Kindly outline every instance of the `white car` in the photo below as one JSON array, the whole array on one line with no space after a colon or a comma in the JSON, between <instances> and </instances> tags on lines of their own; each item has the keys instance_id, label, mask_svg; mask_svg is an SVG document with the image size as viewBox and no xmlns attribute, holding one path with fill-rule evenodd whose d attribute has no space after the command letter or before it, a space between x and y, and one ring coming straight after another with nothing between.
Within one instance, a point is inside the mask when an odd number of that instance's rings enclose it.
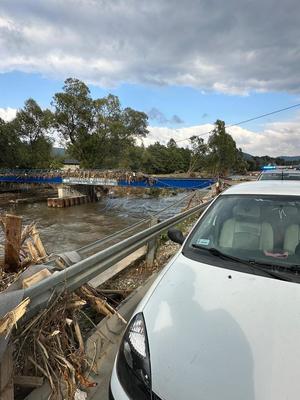
<instances>
[{"instance_id":1,"label":"white car","mask_svg":"<svg viewBox=\"0 0 300 400\"><path fill-rule=\"evenodd\" d=\"M294 181L260 181L236 185L221 194L202 215L177 254L164 269L137 309L128 325L118 352L110 383L110 398L117 400L297 400L300 395L300 271L300 184ZM171 235L176 241L183 241L180 232L172 230Z\"/></svg>"}]
</instances>

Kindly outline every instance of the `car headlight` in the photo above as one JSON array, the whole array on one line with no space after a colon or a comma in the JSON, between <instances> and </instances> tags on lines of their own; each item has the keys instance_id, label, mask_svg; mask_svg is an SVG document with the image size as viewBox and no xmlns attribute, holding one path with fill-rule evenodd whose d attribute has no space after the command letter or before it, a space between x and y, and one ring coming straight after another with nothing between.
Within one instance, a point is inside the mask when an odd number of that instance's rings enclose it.
<instances>
[{"instance_id":1,"label":"car headlight","mask_svg":"<svg viewBox=\"0 0 300 400\"><path fill-rule=\"evenodd\" d=\"M142 313L138 313L131 321L125 333L119 350L116 367L119 380L124 389L129 397L135 400L147 400L151 399L151 374L149 350L147 335L144 318Z\"/></svg>"}]
</instances>

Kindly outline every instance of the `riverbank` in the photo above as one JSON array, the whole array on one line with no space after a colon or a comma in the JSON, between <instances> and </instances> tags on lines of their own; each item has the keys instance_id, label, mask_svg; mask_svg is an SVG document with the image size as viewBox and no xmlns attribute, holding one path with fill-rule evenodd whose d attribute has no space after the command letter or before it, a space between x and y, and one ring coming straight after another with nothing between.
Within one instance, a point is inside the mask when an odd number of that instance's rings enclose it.
<instances>
[{"instance_id":1,"label":"riverbank","mask_svg":"<svg viewBox=\"0 0 300 400\"><path fill-rule=\"evenodd\" d=\"M57 190L50 187L21 188L15 189L5 188L1 187L0 196L0 208L9 205L15 205L20 204L42 202L46 202L48 197L52 197L57 194Z\"/></svg>"},{"instance_id":2,"label":"riverbank","mask_svg":"<svg viewBox=\"0 0 300 400\"><path fill-rule=\"evenodd\" d=\"M0 208L9 205L15 205L28 203L47 202L48 197L49 198L57 197L57 187L48 187L36 185L36 186L25 185L19 187L0 184ZM98 191L99 199L102 199L106 197L112 198L121 197L141 198L162 197L174 196L185 191L183 190L179 190L150 188L128 187L112 186L104 190Z\"/></svg>"}]
</instances>

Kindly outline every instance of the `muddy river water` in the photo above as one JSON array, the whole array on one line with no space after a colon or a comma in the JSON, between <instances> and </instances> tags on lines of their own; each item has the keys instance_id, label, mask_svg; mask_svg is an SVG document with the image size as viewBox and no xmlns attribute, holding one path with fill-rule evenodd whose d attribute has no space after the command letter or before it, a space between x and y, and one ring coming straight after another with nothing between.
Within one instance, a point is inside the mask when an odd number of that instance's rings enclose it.
<instances>
[{"instance_id":1,"label":"muddy river water","mask_svg":"<svg viewBox=\"0 0 300 400\"><path fill-rule=\"evenodd\" d=\"M23 225L36 221L42 240L46 248L48 253L58 253L77 249L96 240L100 239L155 213L164 208L183 199L183 201L166 210L159 218L166 218L180 211L187 201L187 193L179 193L175 196L164 197L132 198L103 198L99 202L86 204L62 209L56 208L48 208L46 203L41 203L21 204L12 209L10 206L1 207L0 212L13 212L23 217ZM3 234L0 230L0 243L3 242Z\"/></svg>"}]
</instances>

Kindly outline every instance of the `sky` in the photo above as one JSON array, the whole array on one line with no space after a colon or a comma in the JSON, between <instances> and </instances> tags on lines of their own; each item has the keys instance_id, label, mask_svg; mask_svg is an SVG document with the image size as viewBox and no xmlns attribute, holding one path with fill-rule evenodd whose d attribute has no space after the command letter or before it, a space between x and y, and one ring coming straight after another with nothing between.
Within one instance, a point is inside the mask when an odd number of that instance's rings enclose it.
<instances>
[{"instance_id":1,"label":"sky","mask_svg":"<svg viewBox=\"0 0 300 400\"><path fill-rule=\"evenodd\" d=\"M300 4L299 0L286 0L282 3L275 0L150 0L0 0L0 118L11 120L27 98L32 97L44 108L51 106L51 99L55 93L61 90L65 79L69 77L76 77L87 83L94 98L112 93L119 96L123 107L127 106L146 112L149 118L149 134L144 144L156 142L166 143L172 136L182 146L188 145L188 138L195 134L202 134L211 130L216 119L222 119L229 125L266 113L300 103L300 26L299 22ZM256 155L300 155L300 107L237 127L227 128L244 152Z\"/></svg>"}]
</instances>

